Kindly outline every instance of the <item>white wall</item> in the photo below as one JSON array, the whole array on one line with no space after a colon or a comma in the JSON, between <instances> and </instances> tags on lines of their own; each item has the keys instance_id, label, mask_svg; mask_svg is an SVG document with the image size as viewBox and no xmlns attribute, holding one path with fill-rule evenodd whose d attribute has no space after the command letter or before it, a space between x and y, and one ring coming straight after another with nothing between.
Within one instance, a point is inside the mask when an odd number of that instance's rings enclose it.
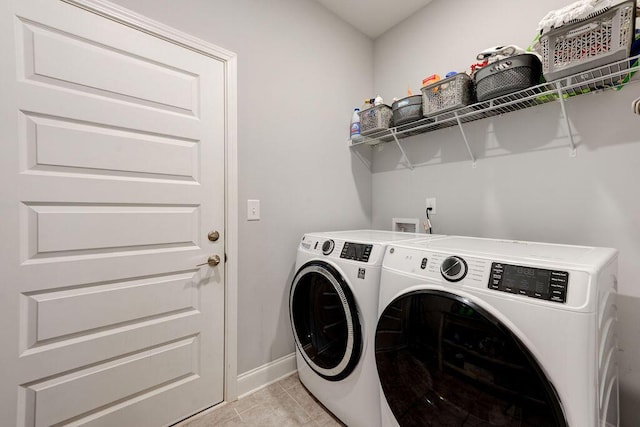
<instances>
[{"instance_id":1,"label":"white wall","mask_svg":"<svg viewBox=\"0 0 640 427\"><path fill-rule=\"evenodd\" d=\"M370 225L371 199L371 174L362 161L350 152L346 145L353 103L372 92L372 42L312 0L182 0L114 0L125 7L238 54L238 140L240 233L239 250L238 373L244 373L294 351L288 312L288 294L299 239L304 232L334 229L365 228ZM261 199L262 221L248 223L245 219L247 199Z\"/></svg>"},{"instance_id":2,"label":"white wall","mask_svg":"<svg viewBox=\"0 0 640 427\"><path fill-rule=\"evenodd\" d=\"M587 95L568 100L567 107L579 146L576 158L569 158L568 140L558 103L550 104L466 125L465 130L478 161L474 170L458 128L452 128L408 138L405 147L411 160L419 165L413 172L399 166L400 152L389 143L380 152L374 151L373 180L373 228L388 228L392 217L418 217L425 220L425 197L437 197L437 215L433 217L434 232L441 233L614 247L620 250L619 268L620 370L623 426L640 425L640 304L640 200L636 186L640 179L640 117L631 114L630 102L639 95L637 86L629 85L621 91ZM408 83L417 91L423 78L434 73L444 76L450 70L466 71L483 48L503 44L516 44L526 49L534 36L537 22L547 11L567 5L568 0L542 0L535 2L508 2L495 0L452 2L436 0L374 42L374 89L387 100L404 96Z\"/></svg>"}]
</instances>

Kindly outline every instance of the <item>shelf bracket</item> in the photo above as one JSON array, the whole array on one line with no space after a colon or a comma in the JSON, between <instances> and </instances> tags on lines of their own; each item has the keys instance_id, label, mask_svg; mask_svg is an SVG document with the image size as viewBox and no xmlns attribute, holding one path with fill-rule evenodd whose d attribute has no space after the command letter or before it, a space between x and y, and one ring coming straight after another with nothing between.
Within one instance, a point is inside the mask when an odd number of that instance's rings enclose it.
<instances>
[{"instance_id":1,"label":"shelf bracket","mask_svg":"<svg viewBox=\"0 0 640 427\"><path fill-rule=\"evenodd\" d=\"M370 170L372 169L372 163L369 161L356 149L357 150L352 150L365 166Z\"/></svg>"},{"instance_id":2,"label":"shelf bracket","mask_svg":"<svg viewBox=\"0 0 640 427\"><path fill-rule=\"evenodd\" d=\"M458 127L461 133L467 149L470 157L472 161L472 167L476 169L476 161L475 156L474 156L469 144L461 122L457 112L454 112L455 117L458 125Z\"/></svg>"},{"instance_id":3,"label":"shelf bracket","mask_svg":"<svg viewBox=\"0 0 640 427\"><path fill-rule=\"evenodd\" d=\"M391 133L396 143L402 154L402 159L405 164L410 170L414 170L413 166L409 160L404 150L397 137L396 133L396 129L391 129Z\"/></svg>"},{"instance_id":4,"label":"shelf bracket","mask_svg":"<svg viewBox=\"0 0 640 427\"><path fill-rule=\"evenodd\" d=\"M577 153L577 149L575 143L572 130L569 119L562 90L561 87L557 89L560 102L563 116L564 117L567 130L569 136L570 148L570 157L576 157Z\"/></svg>"}]
</instances>

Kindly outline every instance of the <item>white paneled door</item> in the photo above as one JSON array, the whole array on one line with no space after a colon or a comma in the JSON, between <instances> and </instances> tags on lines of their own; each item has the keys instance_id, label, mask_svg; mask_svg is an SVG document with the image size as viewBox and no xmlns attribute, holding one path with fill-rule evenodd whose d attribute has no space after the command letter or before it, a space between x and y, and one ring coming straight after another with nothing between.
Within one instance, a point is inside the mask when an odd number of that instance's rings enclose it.
<instances>
[{"instance_id":1,"label":"white paneled door","mask_svg":"<svg viewBox=\"0 0 640 427\"><path fill-rule=\"evenodd\" d=\"M0 25L0 237L0 426L90 425L95 426L165 426L223 400L224 371L225 83L224 62L58 0L3 0ZM217 266L197 266L216 254L222 260ZM219 233L218 240L207 238L212 230Z\"/></svg>"}]
</instances>

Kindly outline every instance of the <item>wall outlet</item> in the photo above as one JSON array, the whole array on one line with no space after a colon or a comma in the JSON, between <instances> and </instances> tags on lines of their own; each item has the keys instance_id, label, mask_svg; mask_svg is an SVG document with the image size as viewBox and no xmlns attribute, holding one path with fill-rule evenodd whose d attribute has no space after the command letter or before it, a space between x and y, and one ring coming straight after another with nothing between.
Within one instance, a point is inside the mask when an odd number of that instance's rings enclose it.
<instances>
[{"instance_id":1,"label":"wall outlet","mask_svg":"<svg viewBox=\"0 0 640 427\"><path fill-rule=\"evenodd\" d=\"M431 210L429 212L430 215L435 215L436 213L436 198L427 198L426 201L426 208L431 208Z\"/></svg>"},{"instance_id":2,"label":"wall outlet","mask_svg":"<svg viewBox=\"0 0 640 427\"><path fill-rule=\"evenodd\" d=\"M250 221L255 221L260 220L260 200L247 200L247 220Z\"/></svg>"}]
</instances>

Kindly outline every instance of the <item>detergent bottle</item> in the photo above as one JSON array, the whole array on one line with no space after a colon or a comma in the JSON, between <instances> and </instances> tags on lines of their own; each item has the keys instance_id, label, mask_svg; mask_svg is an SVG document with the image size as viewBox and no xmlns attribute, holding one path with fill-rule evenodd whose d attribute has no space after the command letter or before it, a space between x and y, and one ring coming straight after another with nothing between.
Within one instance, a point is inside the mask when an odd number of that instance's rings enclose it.
<instances>
[{"instance_id":1,"label":"detergent bottle","mask_svg":"<svg viewBox=\"0 0 640 427\"><path fill-rule=\"evenodd\" d=\"M358 142L362 140L361 131L361 127L360 118L359 114L360 110L359 108L355 108L351 119L350 130L350 138L352 143Z\"/></svg>"}]
</instances>

